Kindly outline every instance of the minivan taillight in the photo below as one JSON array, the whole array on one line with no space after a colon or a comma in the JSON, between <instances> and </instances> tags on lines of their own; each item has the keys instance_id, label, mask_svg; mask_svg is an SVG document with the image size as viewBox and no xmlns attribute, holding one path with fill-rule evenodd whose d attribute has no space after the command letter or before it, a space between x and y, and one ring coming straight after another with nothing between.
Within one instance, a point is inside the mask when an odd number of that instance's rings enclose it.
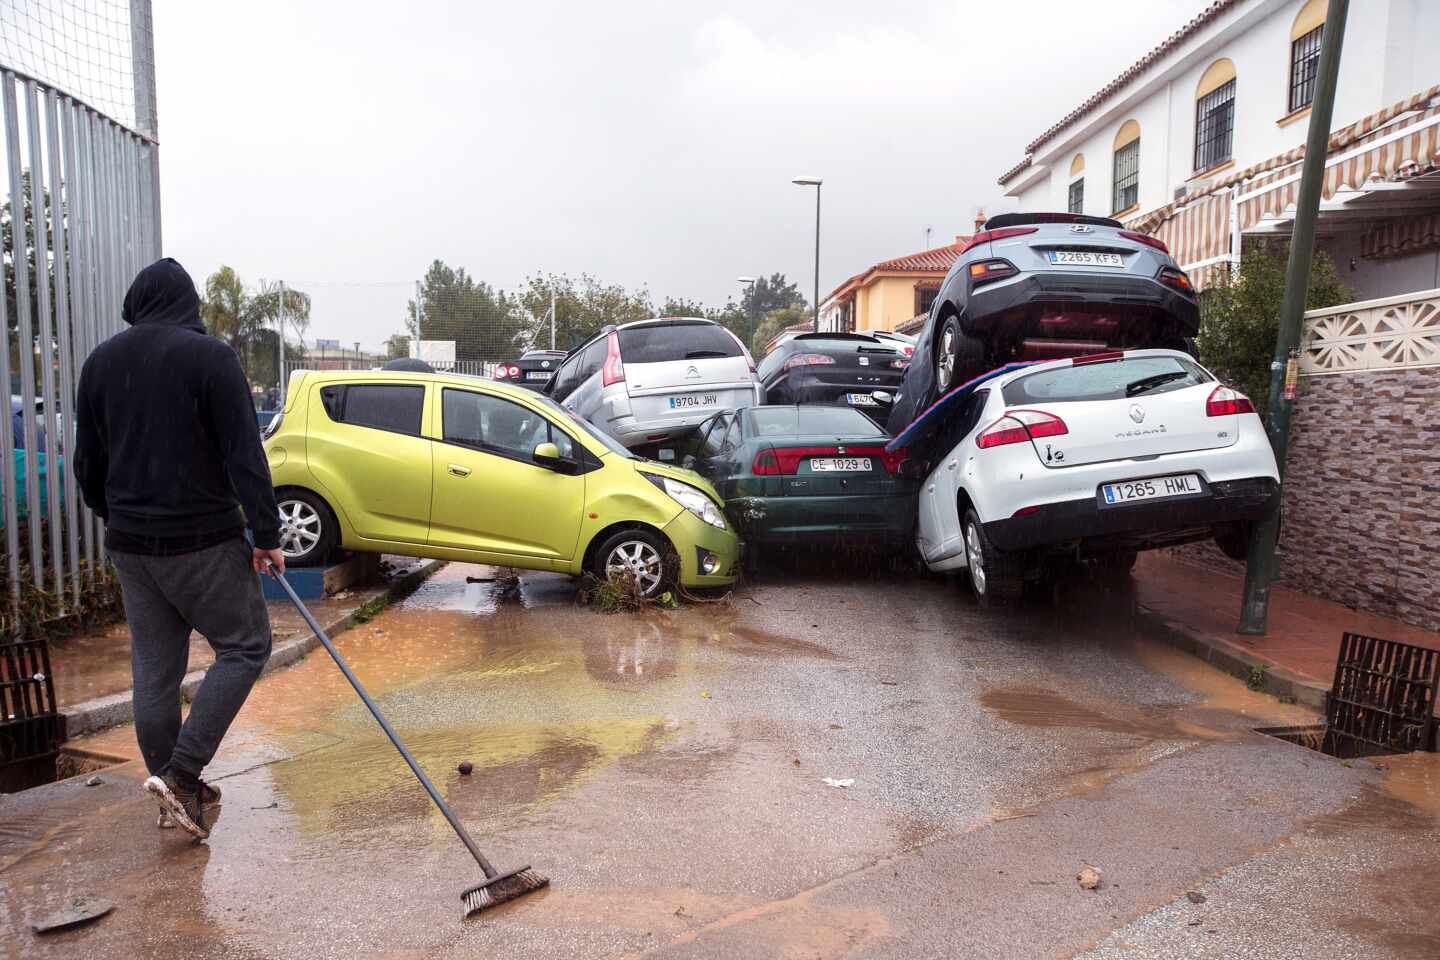
<instances>
[{"instance_id":1,"label":"minivan taillight","mask_svg":"<svg viewBox=\"0 0 1440 960\"><path fill-rule=\"evenodd\" d=\"M607 352L602 371L602 385L607 387L611 385L625 380L625 373L620 351L618 332L612 330L609 334L607 340Z\"/></svg>"},{"instance_id":2,"label":"minivan taillight","mask_svg":"<svg viewBox=\"0 0 1440 960\"><path fill-rule=\"evenodd\" d=\"M976 437L977 446L984 449L1067 434L1068 428L1062 419L1052 414L1036 410L1011 410Z\"/></svg>"},{"instance_id":3,"label":"minivan taillight","mask_svg":"<svg viewBox=\"0 0 1440 960\"><path fill-rule=\"evenodd\" d=\"M1255 412L1252 402L1247 396L1233 389L1222 385L1215 388L1206 400L1206 413L1209 417L1234 415Z\"/></svg>"}]
</instances>

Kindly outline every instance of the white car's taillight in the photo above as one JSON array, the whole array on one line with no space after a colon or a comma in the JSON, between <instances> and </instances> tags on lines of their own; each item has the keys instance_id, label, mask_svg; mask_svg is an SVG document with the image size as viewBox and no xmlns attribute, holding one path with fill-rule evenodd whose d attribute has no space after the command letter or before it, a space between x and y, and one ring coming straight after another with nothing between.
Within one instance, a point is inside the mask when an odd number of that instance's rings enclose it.
<instances>
[{"instance_id":1,"label":"white car's taillight","mask_svg":"<svg viewBox=\"0 0 1440 960\"><path fill-rule=\"evenodd\" d=\"M1062 419L1052 414L1036 410L1012 410L983 431L976 438L977 445L983 449L1067 434L1068 428Z\"/></svg>"},{"instance_id":2,"label":"white car's taillight","mask_svg":"<svg viewBox=\"0 0 1440 960\"><path fill-rule=\"evenodd\" d=\"M1233 389L1222 385L1217 387L1208 397L1206 403L1206 414L1211 417L1232 415L1255 412L1253 404L1247 396Z\"/></svg>"}]
</instances>

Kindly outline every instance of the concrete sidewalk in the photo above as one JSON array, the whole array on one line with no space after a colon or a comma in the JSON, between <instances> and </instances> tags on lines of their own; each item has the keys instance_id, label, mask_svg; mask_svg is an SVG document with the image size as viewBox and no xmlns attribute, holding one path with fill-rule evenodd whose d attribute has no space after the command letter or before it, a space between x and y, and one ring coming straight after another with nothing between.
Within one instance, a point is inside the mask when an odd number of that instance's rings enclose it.
<instances>
[{"instance_id":1,"label":"concrete sidewalk","mask_svg":"<svg viewBox=\"0 0 1440 960\"><path fill-rule=\"evenodd\" d=\"M52 642L49 652L57 700L65 720L67 739L132 721L131 634L123 621ZM332 635L351 627L359 611L377 601L409 593L443 562L390 557L378 582L345 590L335 596L307 603L319 623ZM291 665L319 644L292 604L284 601L268 602L274 647L265 672ZM213 660L213 650L199 634L192 634L188 673L182 685L182 694L188 697L196 690Z\"/></svg>"},{"instance_id":2,"label":"concrete sidewalk","mask_svg":"<svg viewBox=\"0 0 1440 960\"><path fill-rule=\"evenodd\" d=\"M1297 702L1323 712L1326 694L1332 682L1342 636L1346 631L1440 650L1440 634L1353 609L1280 586L1272 587L1266 636L1253 637L1236 634L1243 584L1241 577L1157 552L1143 554L1135 567L1134 581L1140 612L1165 639L1278 697L1293 697Z\"/></svg>"}]
</instances>

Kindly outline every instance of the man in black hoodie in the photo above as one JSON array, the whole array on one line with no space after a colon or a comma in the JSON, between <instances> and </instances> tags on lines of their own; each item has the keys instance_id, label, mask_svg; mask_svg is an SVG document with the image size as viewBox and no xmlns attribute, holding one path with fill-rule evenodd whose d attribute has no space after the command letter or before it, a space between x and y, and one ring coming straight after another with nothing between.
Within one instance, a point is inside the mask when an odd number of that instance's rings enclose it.
<instances>
[{"instance_id":1,"label":"man in black hoodie","mask_svg":"<svg viewBox=\"0 0 1440 960\"><path fill-rule=\"evenodd\" d=\"M209 835L206 808L219 800L219 790L200 779L270 655L271 633L257 574L269 563L283 571L278 511L244 372L233 349L204 331L195 284L179 263L167 257L140 271L125 297L122 316L132 327L100 344L84 363L78 388L74 472L86 504L106 522L105 546L118 573L131 634L136 734L150 775L143 788L160 803L160 826L177 825L201 840ZM182 725L179 688L187 669L191 629L201 632L216 655ZM243 538L248 524L254 548Z\"/></svg>"}]
</instances>

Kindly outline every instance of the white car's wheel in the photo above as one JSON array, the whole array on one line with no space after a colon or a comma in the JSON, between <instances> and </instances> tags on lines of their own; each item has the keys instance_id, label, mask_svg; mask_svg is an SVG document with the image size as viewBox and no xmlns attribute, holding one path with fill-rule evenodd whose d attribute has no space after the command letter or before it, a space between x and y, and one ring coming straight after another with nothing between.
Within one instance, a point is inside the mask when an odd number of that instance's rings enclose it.
<instances>
[{"instance_id":1,"label":"white car's wheel","mask_svg":"<svg viewBox=\"0 0 1440 960\"><path fill-rule=\"evenodd\" d=\"M974 592L982 605L1002 604L1012 601L1020 595L1022 583L1020 577L1015 574L1013 558L1004 557L986 537L983 527L974 510L968 510L964 518L964 537L966 556L966 566Z\"/></svg>"}]
</instances>

